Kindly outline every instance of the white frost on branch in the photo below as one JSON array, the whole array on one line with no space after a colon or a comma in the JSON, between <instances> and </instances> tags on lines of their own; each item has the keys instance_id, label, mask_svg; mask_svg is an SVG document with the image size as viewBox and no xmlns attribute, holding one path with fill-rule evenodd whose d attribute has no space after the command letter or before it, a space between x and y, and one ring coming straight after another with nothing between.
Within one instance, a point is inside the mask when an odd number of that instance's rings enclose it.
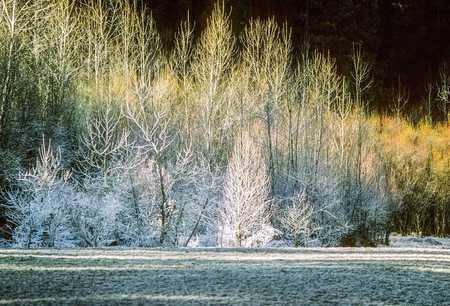
<instances>
[{"instance_id":1,"label":"white frost on branch","mask_svg":"<svg viewBox=\"0 0 450 306\"><path fill-rule=\"evenodd\" d=\"M246 240L261 231L264 226L270 224L269 186L270 182L267 171L267 167L258 144L248 135L238 137L235 143L233 154L229 162L224 184L224 194L223 204L219 218L219 245L229 247L239 247L243 246Z\"/></svg>"}]
</instances>

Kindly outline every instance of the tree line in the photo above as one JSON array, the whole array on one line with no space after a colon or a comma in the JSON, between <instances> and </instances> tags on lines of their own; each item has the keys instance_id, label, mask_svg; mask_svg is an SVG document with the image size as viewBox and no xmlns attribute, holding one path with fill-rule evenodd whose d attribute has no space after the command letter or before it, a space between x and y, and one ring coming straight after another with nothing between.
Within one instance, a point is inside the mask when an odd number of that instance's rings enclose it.
<instances>
[{"instance_id":1,"label":"tree line","mask_svg":"<svg viewBox=\"0 0 450 306\"><path fill-rule=\"evenodd\" d=\"M293 50L291 29L272 20L252 19L238 36L233 32L228 11L221 2L216 4L199 38L194 40L194 26L188 16L179 26L171 51L165 49L150 13L136 3L98 0L80 6L69 0L1 0L0 27L1 100L0 105L0 185L2 190L3 236L19 246L26 247L130 245L135 246L265 246L280 243L298 246L371 245L388 242L389 233L394 230L444 235L449 233L449 167L433 168L433 155L426 162L429 178L439 177L433 186L415 180L416 169L412 165L410 174L387 148L383 136L383 119L375 120L368 104L368 92L373 87L372 69L360 45L352 45L352 70L348 75L338 74L338 65L331 55L304 47L298 55ZM436 209L423 211L423 195L430 193ZM404 99L399 90L395 123L402 125L401 110ZM439 97L445 90L444 83L439 83ZM445 155L448 145L437 149Z\"/></svg>"}]
</instances>

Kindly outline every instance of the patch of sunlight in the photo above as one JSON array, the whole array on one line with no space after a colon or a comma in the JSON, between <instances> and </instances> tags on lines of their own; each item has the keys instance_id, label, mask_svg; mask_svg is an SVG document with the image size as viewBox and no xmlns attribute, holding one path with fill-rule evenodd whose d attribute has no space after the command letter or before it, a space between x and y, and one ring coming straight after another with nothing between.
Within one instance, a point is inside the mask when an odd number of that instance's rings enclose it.
<instances>
[{"instance_id":1,"label":"patch of sunlight","mask_svg":"<svg viewBox=\"0 0 450 306\"><path fill-rule=\"evenodd\" d=\"M79 296L71 297L46 297L34 298L12 299L0 299L0 305L15 304L19 304L23 305L33 303L60 303L83 302L93 302L91 303L100 302L128 300L164 301L176 303L189 302L230 302L230 297L223 297L200 295L162 295L140 294L104 294L102 295Z\"/></svg>"},{"instance_id":2,"label":"patch of sunlight","mask_svg":"<svg viewBox=\"0 0 450 306\"><path fill-rule=\"evenodd\" d=\"M392 253L385 254L369 253L365 254L349 253L327 253L323 254L251 254L227 255L221 256L220 260L235 261L237 262L242 261L247 263L250 262L255 262L262 261L260 262L275 261L315 261L368 261L366 260L375 261L439 261L450 262L450 256L443 254L410 254L400 253L396 254ZM204 258L204 260L211 260L211 258Z\"/></svg>"},{"instance_id":3,"label":"patch of sunlight","mask_svg":"<svg viewBox=\"0 0 450 306\"><path fill-rule=\"evenodd\" d=\"M193 265L180 264L174 265L156 265L152 264L136 265L128 265L116 266L112 265L106 266L97 266L93 265L87 266L58 266L26 265L22 265L0 264L0 270L21 271L83 271L132 271L155 270L172 270L191 269Z\"/></svg>"},{"instance_id":4,"label":"patch of sunlight","mask_svg":"<svg viewBox=\"0 0 450 306\"><path fill-rule=\"evenodd\" d=\"M450 274L450 267L404 267L406 268L401 268L403 269L415 271L420 272L426 272L439 273L443 273Z\"/></svg>"},{"instance_id":5,"label":"patch of sunlight","mask_svg":"<svg viewBox=\"0 0 450 306\"><path fill-rule=\"evenodd\" d=\"M167 256L163 255L155 256L146 256L124 255L119 255L111 254L103 255L91 254L87 255L69 254L49 254L27 253L21 254L0 254L0 258L3 257L11 257L24 258L22 257L31 258L58 259L70 259L74 260L85 259L90 259L94 260L97 259L102 260L100 259L123 260L147 260L164 258L165 260L170 259L178 259L185 258L182 256Z\"/></svg>"},{"instance_id":6,"label":"patch of sunlight","mask_svg":"<svg viewBox=\"0 0 450 306\"><path fill-rule=\"evenodd\" d=\"M238 252L234 253L230 252L167 252L160 252L156 251L148 254L133 253L128 255L123 253L119 254L115 253L71 253L40 254L33 252L13 253L4 252L0 253L0 258L5 257L21 258L62 259L78 260L82 259L95 260L109 259L110 260L123 260L127 261L138 260L155 260L164 261L168 260L191 261L199 260L211 262L216 261L240 262L251 263L249 262L288 261L369 261L433 261L450 262L450 251L446 250L433 251L426 249L417 249L413 252L398 251L392 248L379 251L366 250L362 249L357 252L353 251L349 252L344 249L337 251L330 250L323 252L321 251L312 253L307 250L303 251L288 253L281 252L277 253L267 252L250 253Z\"/></svg>"}]
</instances>

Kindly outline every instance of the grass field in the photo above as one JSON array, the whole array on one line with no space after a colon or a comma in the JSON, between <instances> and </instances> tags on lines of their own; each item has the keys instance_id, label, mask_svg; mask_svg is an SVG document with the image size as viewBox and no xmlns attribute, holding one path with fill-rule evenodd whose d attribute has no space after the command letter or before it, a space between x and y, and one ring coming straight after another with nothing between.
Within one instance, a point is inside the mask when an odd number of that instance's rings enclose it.
<instances>
[{"instance_id":1,"label":"grass field","mask_svg":"<svg viewBox=\"0 0 450 306\"><path fill-rule=\"evenodd\" d=\"M450 305L450 250L436 249L380 248L370 249L335 248L331 249L260 249L256 250L234 249L204 249L182 250L146 249L108 249L30 250L0 249L0 304L33 305L80 305L149 304L153 305L218 304L277 305L281 304L306 305Z\"/></svg>"}]
</instances>

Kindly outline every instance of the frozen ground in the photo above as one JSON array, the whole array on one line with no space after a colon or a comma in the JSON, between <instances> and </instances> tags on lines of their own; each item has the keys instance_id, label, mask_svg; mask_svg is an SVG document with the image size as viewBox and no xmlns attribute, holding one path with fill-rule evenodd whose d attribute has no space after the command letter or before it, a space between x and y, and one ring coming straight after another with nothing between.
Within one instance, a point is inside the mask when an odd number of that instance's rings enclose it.
<instances>
[{"instance_id":1,"label":"frozen ground","mask_svg":"<svg viewBox=\"0 0 450 306\"><path fill-rule=\"evenodd\" d=\"M370 249L333 248L329 249L264 249L252 250L212 249L178 250L143 249L88 249L54 250L28 250L6 249L0 250L0 304L35 305L39 304L72 305L154 304L158 305L173 304L179 305L220 304L277 305L281 304L302 305L450 305L450 250L415 248L376 248Z\"/></svg>"}]
</instances>

